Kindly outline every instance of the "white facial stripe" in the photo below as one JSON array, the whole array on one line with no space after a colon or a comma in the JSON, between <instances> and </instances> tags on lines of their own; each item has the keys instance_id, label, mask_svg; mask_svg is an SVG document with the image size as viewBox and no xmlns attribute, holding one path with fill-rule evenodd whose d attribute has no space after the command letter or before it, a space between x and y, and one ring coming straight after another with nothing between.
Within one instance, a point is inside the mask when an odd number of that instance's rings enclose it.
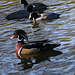
<instances>
[{"instance_id":1,"label":"white facial stripe","mask_svg":"<svg viewBox=\"0 0 75 75\"><path fill-rule=\"evenodd\" d=\"M20 35L25 38L27 38L21 34Z\"/></svg>"},{"instance_id":2,"label":"white facial stripe","mask_svg":"<svg viewBox=\"0 0 75 75\"><path fill-rule=\"evenodd\" d=\"M18 37L19 39L19 34Z\"/></svg>"},{"instance_id":3,"label":"white facial stripe","mask_svg":"<svg viewBox=\"0 0 75 75\"><path fill-rule=\"evenodd\" d=\"M19 34L18 36L18 41L22 41L23 40L19 38Z\"/></svg>"},{"instance_id":4,"label":"white facial stripe","mask_svg":"<svg viewBox=\"0 0 75 75\"><path fill-rule=\"evenodd\" d=\"M28 39L26 37L21 34L20 35L26 39Z\"/></svg>"}]
</instances>

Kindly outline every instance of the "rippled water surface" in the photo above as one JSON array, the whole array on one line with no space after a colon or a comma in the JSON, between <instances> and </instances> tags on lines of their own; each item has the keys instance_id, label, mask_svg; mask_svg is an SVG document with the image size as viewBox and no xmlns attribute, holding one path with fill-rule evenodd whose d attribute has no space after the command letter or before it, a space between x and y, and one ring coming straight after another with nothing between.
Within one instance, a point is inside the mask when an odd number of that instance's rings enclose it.
<instances>
[{"instance_id":1,"label":"rippled water surface","mask_svg":"<svg viewBox=\"0 0 75 75\"><path fill-rule=\"evenodd\" d=\"M49 12L49 13L53 12L61 14L60 19L56 19L50 22L42 22L38 24L40 25L34 26L33 27L33 23L28 19L14 20L9 20L9 21L5 19L6 16L11 13L19 10L24 9L24 7L21 3L20 0L0 0L0 75L11 75L9 74L18 75L50 75L74 75L75 73L75 0L38 0L38 1L43 3L49 6L49 8L44 12ZM63 54L55 56L48 56L49 60L46 59L38 60L42 58L37 58L37 63L35 64L27 65L21 64L17 64L20 63L20 58L19 60L16 56L15 50L15 46L17 41L17 39L10 40L10 36L11 37L13 32L18 29L22 29L26 31L28 35L30 41L31 40L48 39L54 40L52 41L55 43L59 43L62 45L59 47L54 49L57 51L61 51ZM26 0L30 3L31 3L31 0ZM32 60L34 63L36 59L32 59ZM36 0L32 0L32 2L36 2ZM49 54L48 52L47 56Z\"/></svg>"}]
</instances>

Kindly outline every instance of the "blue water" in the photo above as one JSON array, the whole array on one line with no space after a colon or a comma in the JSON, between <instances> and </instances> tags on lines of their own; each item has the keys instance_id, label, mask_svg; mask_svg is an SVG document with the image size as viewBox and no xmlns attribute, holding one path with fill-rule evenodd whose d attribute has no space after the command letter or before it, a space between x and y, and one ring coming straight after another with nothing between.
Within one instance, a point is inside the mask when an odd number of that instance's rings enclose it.
<instances>
[{"instance_id":1,"label":"blue water","mask_svg":"<svg viewBox=\"0 0 75 75\"><path fill-rule=\"evenodd\" d=\"M37 25L38 26L33 26L33 23L28 19L13 20L9 20L9 21L5 19L6 16L11 13L25 8L22 6L24 5L20 4L20 0L0 0L0 75L11 75L9 74L18 75L25 75L23 74L30 75L74 75L75 73L75 1L73 0L55 0L38 0L39 2L43 2L45 4L49 6L49 7L45 12L51 13L52 12L58 13L61 14L60 19L57 19L53 21L49 22L42 22ZM62 45L59 47L54 49L57 51L61 51L63 54L55 56L51 56L47 58L49 58L49 60L45 59L40 58L42 57L37 58L39 61L35 64L32 64L28 62L27 65L21 62L21 60L16 57L15 48L15 44L16 46L17 39L10 40L10 38L15 30L17 30L18 29L22 29L26 31L28 35L28 37L30 41L33 40L50 39L53 40L53 43L59 43ZM37 60L34 58L33 57L32 61L33 63ZM32 2L38 2L36 0L32 0ZM27 0L30 4L31 2L30 0ZM24 61L25 63L28 61ZM41 59L43 60L40 60Z\"/></svg>"}]
</instances>

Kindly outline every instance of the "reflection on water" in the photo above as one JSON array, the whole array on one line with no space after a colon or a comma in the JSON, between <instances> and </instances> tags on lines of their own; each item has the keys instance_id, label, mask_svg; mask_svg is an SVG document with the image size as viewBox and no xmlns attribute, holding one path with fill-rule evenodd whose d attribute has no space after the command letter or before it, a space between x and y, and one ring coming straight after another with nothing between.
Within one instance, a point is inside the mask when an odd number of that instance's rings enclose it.
<instances>
[{"instance_id":1,"label":"reflection on water","mask_svg":"<svg viewBox=\"0 0 75 75\"><path fill-rule=\"evenodd\" d=\"M62 54L62 52L53 50L49 50L51 51L40 52L37 54L35 54L37 55L32 58L26 58L28 59L24 58L25 56L23 54L23 59L21 59L21 63L17 63L20 65L21 64L23 69L21 70L23 70L27 69L32 68L33 65L35 64L39 64L41 62L46 60L50 61L50 59L48 58Z\"/></svg>"},{"instance_id":2,"label":"reflection on water","mask_svg":"<svg viewBox=\"0 0 75 75\"><path fill-rule=\"evenodd\" d=\"M0 75L14 74L18 74L22 75L26 74L27 75L39 75L39 74L43 75L48 75L52 74L59 75L57 74L64 75L62 74L74 75L75 71L75 12L75 1L73 0L55 0L39 0L40 3L40 1L42 2L49 6L49 7L45 12L51 13L52 12L61 14L60 18L52 21L47 22L42 22L35 26L33 26L33 24L30 20L26 19L16 20L11 20L9 21L5 19L6 16L11 13L25 8L24 7L21 3L20 5L20 0L0 0ZM33 40L45 39L49 39L53 40L54 43L61 43L61 46L57 48L55 48L56 51L60 51L64 54L58 55L60 54L54 55L49 55L50 54L48 51L47 56L48 54L47 58L44 56L43 56L45 53L42 55L42 54L39 55L33 59L29 59L25 61L23 60L20 65L16 64L21 62L20 61L16 56L15 51L15 47L17 40L18 39L14 39L13 41L9 39L14 31L18 29L22 29L26 31L28 35L28 37L30 41ZM30 3L31 3L31 0L26 0ZM33 2L36 2L36 0L33 0ZM50 61L46 60L49 59ZM25 69L27 70L21 70L24 69ZM25 68L30 68L28 69ZM52 53L54 54L54 52ZM44 58L46 59L43 59ZM26 63L23 63L24 62Z\"/></svg>"}]
</instances>

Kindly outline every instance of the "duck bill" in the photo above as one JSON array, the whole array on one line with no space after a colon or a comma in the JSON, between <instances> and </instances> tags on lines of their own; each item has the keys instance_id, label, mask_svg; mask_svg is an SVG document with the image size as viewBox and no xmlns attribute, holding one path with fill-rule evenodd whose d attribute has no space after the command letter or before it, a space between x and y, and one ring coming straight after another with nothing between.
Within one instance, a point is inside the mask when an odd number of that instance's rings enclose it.
<instances>
[{"instance_id":1,"label":"duck bill","mask_svg":"<svg viewBox=\"0 0 75 75\"><path fill-rule=\"evenodd\" d=\"M10 39L16 38L15 37L15 35L13 35Z\"/></svg>"}]
</instances>

